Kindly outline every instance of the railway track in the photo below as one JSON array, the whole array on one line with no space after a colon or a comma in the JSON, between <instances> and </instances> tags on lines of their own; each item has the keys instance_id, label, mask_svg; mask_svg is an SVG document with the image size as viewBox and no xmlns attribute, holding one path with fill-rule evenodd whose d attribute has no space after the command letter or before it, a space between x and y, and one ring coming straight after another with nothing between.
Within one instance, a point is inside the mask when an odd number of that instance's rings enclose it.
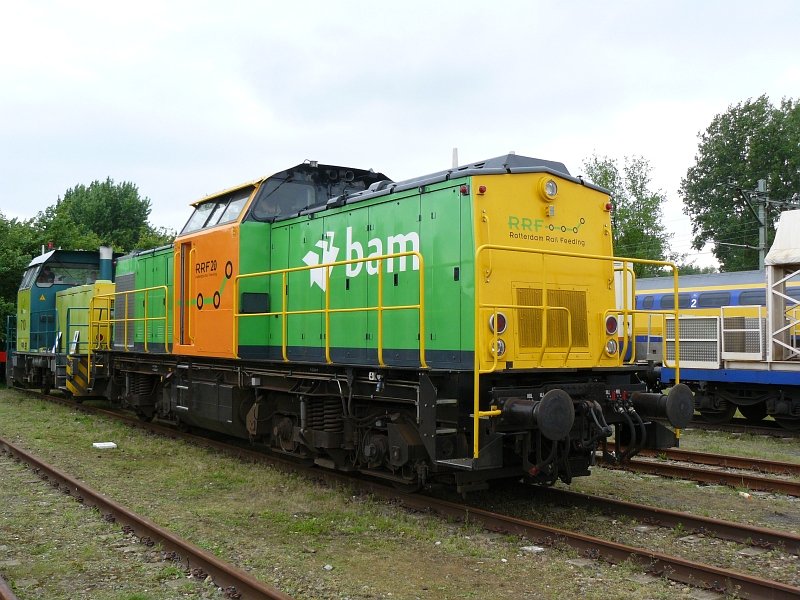
<instances>
[{"instance_id":1,"label":"railway track","mask_svg":"<svg viewBox=\"0 0 800 600\"><path fill-rule=\"evenodd\" d=\"M581 552L584 556L614 563L629 561L637 563L649 573L687 584L724 593L736 594L740 597L781 599L797 598L800 594L800 588L782 583L704 564L669 555L559 529L479 509L441 501L417 503L413 500L414 508L426 508L454 518L479 520L483 526L493 530L523 535L540 543L564 543ZM411 498L403 498L402 503L408 507L412 502Z\"/></svg>"},{"instance_id":2,"label":"railway track","mask_svg":"<svg viewBox=\"0 0 800 600\"><path fill-rule=\"evenodd\" d=\"M800 481L767 477L746 472L704 468L684 463L678 464L664 462L660 460L633 458L624 465L620 465L604 462L603 467L656 475L670 478L691 480L702 483L727 485L736 488L777 493L800 497ZM723 465L724 459L737 459L730 462L739 461L739 464L752 464L752 459L737 457L719 457L719 464L700 463L706 466L717 466L730 469L730 465ZM783 468L790 470L796 466L789 463L776 463L772 461L764 461L772 464L772 468L778 469ZM685 458L676 458L671 460L681 461ZM741 469L752 467L735 467ZM706 455L707 458L714 455Z\"/></svg>"},{"instance_id":3,"label":"railway track","mask_svg":"<svg viewBox=\"0 0 800 600\"><path fill-rule=\"evenodd\" d=\"M426 511L451 518L479 523L488 530L522 535L543 545L564 544L578 550L583 556L613 563L634 561L649 573L694 586L732 594L745 598L797 598L800 594L800 587L770 580L649 550L564 530L467 505L420 495L398 495L397 490L382 483L355 478L351 475L299 465L293 461L218 441L208 439L125 416L113 411L81 405L62 399L57 400L62 403L87 412L105 414L140 428L172 437L187 439L195 443L222 451L245 460L263 462L294 472L304 472L315 479L334 485L345 483L366 492L416 511ZM695 517L692 526L714 532L722 538L762 545L779 545L790 550L798 548L798 539L790 534ZM631 514L637 513L639 518L665 523L680 522L689 528L689 515L600 498L570 493L561 497L577 504L589 504L596 508L608 507ZM541 495L560 494L559 490L536 489Z\"/></svg>"},{"instance_id":4,"label":"railway track","mask_svg":"<svg viewBox=\"0 0 800 600\"><path fill-rule=\"evenodd\" d=\"M18 600L16 596L7 583L1 576L0 578L0 600Z\"/></svg>"},{"instance_id":5,"label":"railway track","mask_svg":"<svg viewBox=\"0 0 800 600\"><path fill-rule=\"evenodd\" d=\"M0 451L24 462L45 481L83 504L96 507L108 521L119 523L122 527L134 533L145 543L159 543L166 550L180 555L187 568L195 571L199 570L212 577L217 585L224 588L228 597L259 600L291 600L290 596L257 580L247 573L219 559L212 554L184 540L149 520L134 513L125 507L76 479L46 463L19 447L0 437ZM5 594L0 584L0 594Z\"/></svg>"},{"instance_id":6,"label":"railway track","mask_svg":"<svg viewBox=\"0 0 800 600\"><path fill-rule=\"evenodd\" d=\"M666 509L556 488L536 488L535 497L559 506L575 506L611 514L628 516L646 524L664 527L681 527L686 530L760 548L781 548L790 554L800 554L800 535L773 529L758 527L695 515L691 513Z\"/></svg>"},{"instance_id":7,"label":"railway track","mask_svg":"<svg viewBox=\"0 0 800 600\"><path fill-rule=\"evenodd\" d=\"M800 476L800 463L794 463L757 458L723 455L673 448L662 450L641 450L637 455L642 457L659 458L705 465L739 469L781 475Z\"/></svg>"}]
</instances>

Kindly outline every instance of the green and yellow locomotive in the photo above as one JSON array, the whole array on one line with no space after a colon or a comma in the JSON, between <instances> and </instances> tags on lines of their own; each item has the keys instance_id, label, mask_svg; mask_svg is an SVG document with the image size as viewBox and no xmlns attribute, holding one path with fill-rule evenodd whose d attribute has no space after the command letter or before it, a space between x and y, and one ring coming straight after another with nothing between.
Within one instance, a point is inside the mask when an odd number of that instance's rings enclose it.
<instances>
[{"instance_id":1,"label":"green and yellow locomotive","mask_svg":"<svg viewBox=\"0 0 800 600\"><path fill-rule=\"evenodd\" d=\"M692 415L692 394L678 384L667 397L649 388L646 368L624 363L633 294L627 275L632 260L613 257L609 193L572 176L561 163L509 155L401 182L371 171L308 162L200 200L173 246L133 253L116 260L116 290L95 293L87 308L91 346L85 351L90 381L86 391L120 402L145 418L155 417L247 438L281 452L337 469L362 471L411 487L441 481L465 490L485 487L490 480L521 476L546 484L588 474L598 448L614 432L629 456L638 448L676 445L676 433L660 421L682 428Z\"/></svg>"},{"instance_id":2,"label":"green and yellow locomotive","mask_svg":"<svg viewBox=\"0 0 800 600\"><path fill-rule=\"evenodd\" d=\"M51 250L32 260L25 272L17 296L17 315L8 325L7 339L9 345L6 380L48 391L55 388L79 396L85 395L88 388L88 352L98 343L102 342L102 331L96 330L93 338L89 332L90 317L88 307L93 296L113 292L112 273L112 252L110 248L101 248L99 252Z\"/></svg>"}]
</instances>

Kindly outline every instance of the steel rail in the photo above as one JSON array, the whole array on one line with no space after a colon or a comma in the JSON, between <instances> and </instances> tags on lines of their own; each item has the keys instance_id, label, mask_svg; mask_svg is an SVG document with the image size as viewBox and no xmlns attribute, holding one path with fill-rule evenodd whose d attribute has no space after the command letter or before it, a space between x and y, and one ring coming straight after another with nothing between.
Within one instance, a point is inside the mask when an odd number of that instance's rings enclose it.
<instances>
[{"instance_id":1,"label":"steel rail","mask_svg":"<svg viewBox=\"0 0 800 600\"><path fill-rule=\"evenodd\" d=\"M740 469L782 475L800 476L800 463L791 463L766 459L737 456L730 456L673 448L661 450L654 450L644 449L638 452L636 456L641 456L694 463L706 465Z\"/></svg>"},{"instance_id":2,"label":"steel rail","mask_svg":"<svg viewBox=\"0 0 800 600\"><path fill-rule=\"evenodd\" d=\"M17 597L11 589L5 580L0 575L0 600L18 600Z\"/></svg>"},{"instance_id":3,"label":"steel rail","mask_svg":"<svg viewBox=\"0 0 800 600\"><path fill-rule=\"evenodd\" d=\"M90 506L94 506L105 515L111 515L114 521L131 528L133 532L143 540L151 540L162 545L167 550L181 555L187 567L191 569L199 568L214 579L216 585L227 589L230 597L238 597L246 599L291 600L291 596L261 582L246 572L223 561L212 554L186 541L151 521L134 513L80 481L53 467L8 441L0 437L0 451L4 450L28 464L45 480L51 482L54 487L61 487L64 492L76 497L78 501Z\"/></svg>"},{"instance_id":4,"label":"steel rail","mask_svg":"<svg viewBox=\"0 0 800 600\"><path fill-rule=\"evenodd\" d=\"M633 459L622 465L615 465L607 463L602 463L605 468L617 469L635 472L653 474L665 477L694 481L712 484L721 484L737 488L780 493L800 497L800 482L789 480L763 477L751 474L698 468L687 465L679 465L648 460Z\"/></svg>"},{"instance_id":5,"label":"steel rail","mask_svg":"<svg viewBox=\"0 0 800 600\"><path fill-rule=\"evenodd\" d=\"M615 563L631 560L649 572L681 583L738 595L742 598L768 598L772 600L795 599L800 597L800 588L790 585L651 551L647 549L638 548L491 512L483 509L419 495L401 494L394 488L378 482L356 479L351 475L299 465L297 462L197 436L144 422L110 411L75 405L78 410L105 413L139 428L155 431L166 431L168 435L217 449L244 460L269 463L278 468L299 472L332 485L348 484L360 490L416 511L430 511L440 515L479 523L488 530L522 535L541 543L551 545L561 543L578 550L585 556ZM72 405L68 400L62 403Z\"/></svg>"},{"instance_id":6,"label":"steel rail","mask_svg":"<svg viewBox=\"0 0 800 600\"><path fill-rule=\"evenodd\" d=\"M582 552L585 556L613 563L632 561L644 567L648 572L691 585L737 595L743 598L769 598L773 600L796 599L800 596L800 587L794 586L696 562L689 560L593 537L495 513L475 507L461 505L446 501L419 496L403 496L399 499L401 504L416 510L432 510L439 514L459 519L480 522L484 527L497 531L522 535L545 544L563 543Z\"/></svg>"},{"instance_id":7,"label":"steel rail","mask_svg":"<svg viewBox=\"0 0 800 600\"><path fill-rule=\"evenodd\" d=\"M672 510L568 490L541 487L534 490L536 497L561 506L568 505L603 511L610 509L619 514L627 515L647 524L669 527L682 526L687 530L712 535L718 538L758 547L777 547L791 554L800 554L800 535L773 529L759 527L695 515L685 512Z\"/></svg>"}]
</instances>

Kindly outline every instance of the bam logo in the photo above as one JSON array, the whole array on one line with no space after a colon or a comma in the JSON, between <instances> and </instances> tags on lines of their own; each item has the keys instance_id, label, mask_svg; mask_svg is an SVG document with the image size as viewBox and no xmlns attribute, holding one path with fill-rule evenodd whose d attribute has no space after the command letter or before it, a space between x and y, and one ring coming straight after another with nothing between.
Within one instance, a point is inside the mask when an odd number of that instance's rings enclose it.
<instances>
[{"instance_id":1,"label":"bam logo","mask_svg":"<svg viewBox=\"0 0 800 600\"><path fill-rule=\"evenodd\" d=\"M404 234L390 235L385 241L378 238L369 239L365 247L369 253L366 258L413 251L418 252L420 247L419 236L415 231ZM334 245L335 232L325 232L325 239L318 241L315 245L322 252L310 251L303 257L303 261L308 267L335 262L341 249ZM346 227L345 256L340 260L360 260L365 258L365 249L361 242L353 240L353 227ZM364 267L368 275L372 276L378 273L378 260L349 263L344 265L346 277L357 277ZM415 257L401 256L396 259L390 258L386 259L385 271L391 273L395 271L395 259L398 263L398 271L403 272L407 270L407 258L411 258L412 270L419 271L419 259ZM325 268L310 269L310 285L316 285L325 292ZM335 267L328 267L329 275Z\"/></svg>"}]
</instances>

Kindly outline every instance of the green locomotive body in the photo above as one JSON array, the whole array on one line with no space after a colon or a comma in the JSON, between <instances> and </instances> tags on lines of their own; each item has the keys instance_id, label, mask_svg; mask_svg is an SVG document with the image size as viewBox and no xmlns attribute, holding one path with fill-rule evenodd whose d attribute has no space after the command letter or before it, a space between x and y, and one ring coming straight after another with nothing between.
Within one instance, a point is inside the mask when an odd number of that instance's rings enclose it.
<instances>
[{"instance_id":1,"label":"green locomotive body","mask_svg":"<svg viewBox=\"0 0 800 600\"><path fill-rule=\"evenodd\" d=\"M173 246L131 254L117 261L116 290L92 300L92 332L113 332L90 349L90 390L128 406L144 418L156 417L250 439L253 443L337 469L362 471L412 487L440 480L463 490L485 487L490 480L523 476L544 484L588 474L599 445L612 434L633 453L637 448L676 445L677 435L660 421L680 427L691 417L692 399L679 384L667 398L648 386L646 368L624 363L632 294L619 294L618 283L633 260L613 257L609 193L570 175L563 164L510 155L397 183L375 172L308 162L200 200Z\"/></svg>"}]
</instances>

